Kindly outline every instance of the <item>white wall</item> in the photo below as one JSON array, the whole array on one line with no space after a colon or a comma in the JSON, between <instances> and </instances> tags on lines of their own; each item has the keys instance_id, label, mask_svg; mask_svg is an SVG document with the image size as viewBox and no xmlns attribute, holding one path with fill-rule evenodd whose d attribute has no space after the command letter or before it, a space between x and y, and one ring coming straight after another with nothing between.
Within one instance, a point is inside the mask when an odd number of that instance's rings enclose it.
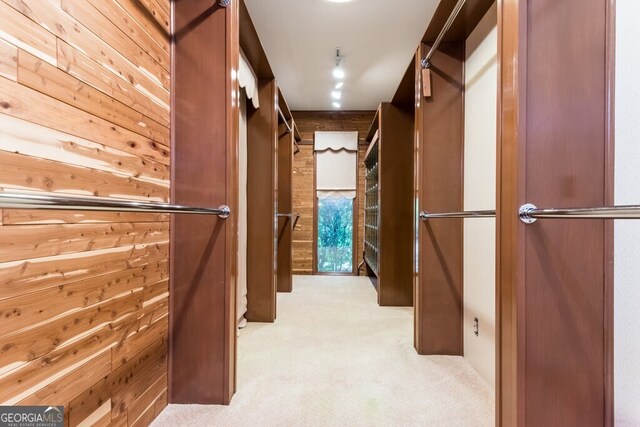
<instances>
[{"instance_id":1,"label":"white wall","mask_svg":"<svg viewBox=\"0 0 640 427\"><path fill-rule=\"evenodd\" d=\"M495 209L496 192L497 53L497 11L495 3L466 42L465 86L465 129L464 210ZM491 386L495 388L495 219L466 219L464 225L464 356ZM473 334L473 323L476 316L479 320L479 337Z\"/></svg>"},{"instance_id":2,"label":"white wall","mask_svg":"<svg viewBox=\"0 0 640 427\"><path fill-rule=\"evenodd\" d=\"M616 221L615 228L614 339L614 347L615 417L617 426L640 426L640 231L640 221ZM615 134L615 204L640 204L640 50L637 45L640 38L640 2L636 0L616 0L616 96L615 115L616 119Z\"/></svg>"}]
</instances>

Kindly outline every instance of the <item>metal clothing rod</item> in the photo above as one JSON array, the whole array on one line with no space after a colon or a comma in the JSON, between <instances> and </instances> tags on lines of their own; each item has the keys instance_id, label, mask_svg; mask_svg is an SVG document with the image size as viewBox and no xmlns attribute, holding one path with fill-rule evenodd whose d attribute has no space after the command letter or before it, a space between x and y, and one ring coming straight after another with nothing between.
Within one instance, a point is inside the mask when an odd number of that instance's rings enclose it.
<instances>
[{"instance_id":1,"label":"metal clothing rod","mask_svg":"<svg viewBox=\"0 0 640 427\"><path fill-rule=\"evenodd\" d=\"M293 132L293 130L289 124L282 111L278 106L278 112L284 123L287 129L288 134Z\"/></svg>"},{"instance_id":2,"label":"metal clothing rod","mask_svg":"<svg viewBox=\"0 0 640 427\"><path fill-rule=\"evenodd\" d=\"M580 208L564 208L560 209L552 208L540 209L532 204L525 204L520 207L519 212L519 217L522 222L529 224L536 222L540 218L549 218L586 219L640 219L640 205L613 206Z\"/></svg>"},{"instance_id":3,"label":"metal clothing rod","mask_svg":"<svg viewBox=\"0 0 640 427\"><path fill-rule=\"evenodd\" d=\"M421 211L419 215L421 220L437 219L444 218L472 218L491 217L495 217L496 213L495 210L480 210L476 211L464 211L458 212L436 213L430 213L426 211Z\"/></svg>"},{"instance_id":4,"label":"metal clothing rod","mask_svg":"<svg viewBox=\"0 0 640 427\"><path fill-rule=\"evenodd\" d=\"M296 217L300 217L300 214L296 213L289 213L287 214L279 213L278 212L277 217L286 217L291 218Z\"/></svg>"},{"instance_id":5,"label":"metal clothing rod","mask_svg":"<svg viewBox=\"0 0 640 427\"><path fill-rule=\"evenodd\" d=\"M452 11L450 15L426 56L422 59L421 63L423 68L429 68L431 64L430 65L430 61L435 52L436 52L444 37L449 30L464 5L467 0L459 0Z\"/></svg>"},{"instance_id":6,"label":"metal clothing rod","mask_svg":"<svg viewBox=\"0 0 640 427\"><path fill-rule=\"evenodd\" d=\"M11 209L33 209L56 210L93 211L122 212L149 213L190 214L216 215L222 218L228 218L231 209L225 205L215 208L206 208L176 205L161 203L121 200L114 199L110 200L80 197L11 193L2 192L0 196L0 208Z\"/></svg>"}]
</instances>

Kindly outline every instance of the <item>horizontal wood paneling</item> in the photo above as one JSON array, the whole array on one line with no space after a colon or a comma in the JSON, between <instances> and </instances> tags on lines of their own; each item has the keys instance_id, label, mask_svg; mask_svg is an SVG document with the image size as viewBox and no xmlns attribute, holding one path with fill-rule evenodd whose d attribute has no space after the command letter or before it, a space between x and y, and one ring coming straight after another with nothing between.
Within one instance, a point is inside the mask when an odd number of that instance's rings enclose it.
<instances>
[{"instance_id":1,"label":"horizontal wood paneling","mask_svg":"<svg viewBox=\"0 0 640 427\"><path fill-rule=\"evenodd\" d=\"M10 80L17 81L17 54L18 50L16 46L10 44L0 40L0 76L6 78Z\"/></svg>"},{"instance_id":2,"label":"horizontal wood paneling","mask_svg":"<svg viewBox=\"0 0 640 427\"><path fill-rule=\"evenodd\" d=\"M3 209L0 216L0 404L64 405L67 425L148 425L167 403L167 358L169 275L169 215ZM169 2L165 0L86 0L0 0L0 191L48 192L143 200L170 201L170 54L168 33L155 21L152 11L169 23Z\"/></svg>"},{"instance_id":3,"label":"horizontal wood paneling","mask_svg":"<svg viewBox=\"0 0 640 427\"><path fill-rule=\"evenodd\" d=\"M152 263L139 267L117 271L92 277L61 286L47 288L36 292L20 295L2 302L0 316L7 321L0 326L0 336L4 336L16 331L47 321L63 314L80 310L100 303L132 290L143 288L147 286L154 287L153 283L163 283L168 276L168 264L165 260L160 262ZM56 304L47 304L51 301L56 301Z\"/></svg>"},{"instance_id":4,"label":"horizontal wood paneling","mask_svg":"<svg viewBox=\"0 0 640 427\"><path fill-rule=\"evenodd\" d=\"M298 153L294 155L293 170L293 212L301 214L293 231L292 254L292 266L293 274L312 274L313 268L313 235L314 219L313 196L314 168L313 145L301 145Z\"/></svg>"},{"instance_id":5,"label":"horizontal wood paneling","mask_svg":"<svg viewBox=\"0 0 640 427\"><path fill-rule=\"evenodd\" d=\"M133 84L112 74L99 72L100 65L95 62L75 48L59 40L57 50L57 59L59 68L108 95L146 116L166 126L169 124L169 108L153 101L144 94L137 90Z\"/></svg>"},{"instance_id":6,"label":"horizontal wood paneling","mask_svg":"<svg viewBox=\"0 0 640 427\"><path fill-rule=\"evenodd\" d=\"M76 0L61 0L62 9L84 25L101 39L126 57L130 61L154 75L160 80L165 88L169 89L169 77L167 72L170 68L169 54L158 49L156 43L148 43L141 48L142 39L139 43L128 37L126 33L113 22L117 20L117 15L126 17L127 13L119 8L113 0L88 0L80 2ZM121 26L124 21L120 21Z\"/></svg>"},{"instance_id":7,"label":"horizontal wood paneling","mask_svg":"<svg viewBox=\"0 0 640 427\"><path fill-rule=\"evenodd\" d=\"M0 125L3 129L0 139L0 150L12 153L22 154L28 156L42 158L81 167L104 171L124 177L134 177L139 180L155 183L165 187L169 187L169 166L160 162L145 158L84 139L80 138L23 120L0 114Z\"/></svg>"},{"instance_id":8,"label":"horizontal wood paneling","mask_svg":"<svg viewBox=\"0 0 640 427\"><path fill-rule=\"evenodd\" d=\"M153 159L168 165L169 161L169 148L165 145L81 110L60 102L32 89L4 79L0 79L0 113L28 121L73 135L123 151L143 157ZM57 114L50 114L53 110ZM65 120L59 120L62 116Z\"/></svg>"},{"instance_id":9,"label":"horizontal wood paneling","mask_svg":"<svg viewBox=\"0 0 640 427\"><path fill-rule=\"evenodd\" d=\"M18 51L18 83L31 88L108 121L119 125L134 132L168 146L168 137L167 128L136 112L131 108L108 96L59 69L24 51Z\"/></svg>"},{"instance_id":10,"label":"horizontal wood paneling","mask_svg":"<svg viewBox=\"0 0 640 427\"><path fill-rule=\"evenodd\" d=\"M169 189L165 186L136 179L131 176L125 177L93 169L65 164L55 161L0 151L0 163L4 166L0 171L0 181L4 188L21 189L29 189L54 192L60 192L105 197L116 197L132 199L140 198L158 201L167 201L169 196Z\"/></svg>"},{"instance_id":11,"label":"horizontal wood paneling","mask_svg":"<svg viewBox=\"0 0 640 427\"><path fill-rule=\"evenodd\" d=\"M116 17L117 22L122 22L118 25L143 47L148 46L146 42L139 43L141 39L137 33L139 27L150 35L152 41L159 45L165 52L170 52L170 44L168 27L163 27L154 19L146 19L149 15L153 16L151 12L144 6L143 2L136 0L115 0L127 13L131 18L118 14ZM127 28L133 28L127 32Z\"/></svg>"},{"instance_id":12,"label":"horizontal wood paneling","mask_svg":"<svg viewBox=\"0 0 640 427\"><path fill-rule=\"evenodd\" d=\"M85 224L63 225L37 225L17 227L0 227L0 262L13 261L33 258L34 250L42 257L60 255L70 253L112 248L127 245L157 243L166 242L168 238L168 223L154 222L150 223Z\"/></svg>"},{"instance_id":13,"label":"horizontal wood paneling","mask_svg":"<svg viewBox=\"0 0 640 427\"><path fill-rule=\"evenodd\" d=\"M168 80L162 75L153 74L153 70L147 70L133 58L132 52L120 52L95 34L81 22L73 18L57 5L48 1L0 0L19 11L41 27L53 33L52 35L81 50L93 60L104 66L104 71L113 73L123 79L132 82L144 93L165 105L169 105ZM41 58L55 66L56 49L54 44L53 62L46 57Z\"/></svg>"},{"instance_id":14,"label":"horizontal wood paneling","mask_svg":"<svg viewBox=\"0 0 640 427\"><path fill-rule=\"evenodd\" d=\"M139 0L140 4L151 14L156 21L158 25L162 28L168 33L170 29L169 5L168 0Z\"/></svg>"},{"instance_id":15,"label":"horizontal wood paneling","mask_svg":"<svg viewBox=\"0 0 640 427\"><path fill-rule=\"evenodd\" d=\"M5 209L0 213L0 223L7 225L40 224L64 224L95 223L128 222L132 223L139 222L156 222L154 221L169 222L169 214L137 213L92 212L66 211L19 210Z\"/></svg>"},{"instance_id":16,"label":"horizontal wood paneling","mask_svg":"<svg viewBox=\"0 0 640 427\"><path fill-rule=\"evenodd\" d=\"M319 131L359 131L358 176L358 194L364 186L364 169L363 158L367 148L366 135L375 113L366 111L359 112L307 111L292 112L302 138L300 150L294 157L293 194L293 211L301 214L293 234L293 274L313 274L313 229L315 225L314 214L314 158L313 150L314 132ZM364 197L359 197L358 218L358 232L355 250L358 262L362 261L364 228Z\"/></svg>"},{"instance_id":17,"label":"horizontal wood paneling","mask_svg":"<svg viewBox=\"0 0 640 427\"><path fill-rule=\"evenodd\" d=\"M35 22L31 21L28 17L4 3L0 1L0 28L2 28L2 33L0 37L18 48L31 53L41 59L55 65L56 61L56 36Z\"/></svg>"}]
</instances>

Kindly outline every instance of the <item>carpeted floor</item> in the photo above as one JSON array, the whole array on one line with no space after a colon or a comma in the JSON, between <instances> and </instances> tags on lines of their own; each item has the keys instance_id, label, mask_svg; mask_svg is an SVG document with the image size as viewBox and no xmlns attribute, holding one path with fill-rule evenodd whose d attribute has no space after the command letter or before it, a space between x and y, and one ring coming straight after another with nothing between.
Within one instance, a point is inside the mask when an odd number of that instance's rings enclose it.
<instances>
[{"instance_id":1,"label":"carpeted floor","mask_svg":"<svg viewBox=\"0 0 640 427\"><path fill-rule=\"evenodd\" d=\"M250 324L240 332L238 352L238 381L237 392L229 406L169 405L152 425L157 426L426 426L450 427L494 426L494 397L489 386L462 357L432 356L418 356L412 346L413 310L409 308L377 307L375 290L367 278L340 276L295 276L294 293L278 295L278 318L274 324Z\"/></svg>"}]
</instances>

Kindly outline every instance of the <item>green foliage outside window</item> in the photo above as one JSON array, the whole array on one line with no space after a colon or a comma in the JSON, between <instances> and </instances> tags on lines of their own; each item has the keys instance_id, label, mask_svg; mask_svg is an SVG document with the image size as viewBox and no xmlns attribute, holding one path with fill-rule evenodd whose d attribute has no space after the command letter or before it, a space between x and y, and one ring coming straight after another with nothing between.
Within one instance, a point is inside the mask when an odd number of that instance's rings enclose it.
<instances>
[{"instance_id":1,"label":"green foliage outside window","mask_svg":"<svg viewBox=\"0 0 640 427\"><path fill-rule=\"evenodd\" d=\"M317 250L318 260L318 272L352 272L353 268L352 262L353 248L353 200L344 198L327 198L318 200L318 246Z\"/></svg>"}]
</instances>

